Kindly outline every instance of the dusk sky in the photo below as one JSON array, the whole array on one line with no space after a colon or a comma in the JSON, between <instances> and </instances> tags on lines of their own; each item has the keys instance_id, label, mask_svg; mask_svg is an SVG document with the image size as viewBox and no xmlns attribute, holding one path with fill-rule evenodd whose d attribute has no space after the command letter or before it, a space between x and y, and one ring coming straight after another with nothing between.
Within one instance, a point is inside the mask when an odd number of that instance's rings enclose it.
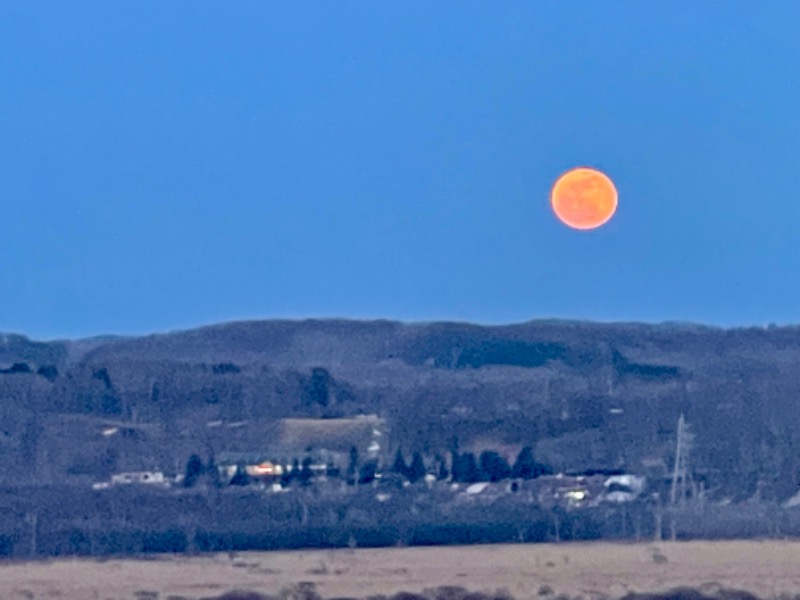
<instances>
[{"instance_id":1,"label":"dusk sky","mask_svg":"<svg viewBox=\"0 0 800 600\"><path fill-rule=\"evenodd\" d=\"M628 1L384 2L22 2L0 2L0 330L41 338L160 332L238 319L332 317L470 321L489 324L553 318L613 321L690 321L724 326L800 323L800 1ZM619 192L618 212L605 226L577 232L558 222L549 206L549 192L557 176L575 166L592 166L611 176Z\"/></svg>"}]
</instances>

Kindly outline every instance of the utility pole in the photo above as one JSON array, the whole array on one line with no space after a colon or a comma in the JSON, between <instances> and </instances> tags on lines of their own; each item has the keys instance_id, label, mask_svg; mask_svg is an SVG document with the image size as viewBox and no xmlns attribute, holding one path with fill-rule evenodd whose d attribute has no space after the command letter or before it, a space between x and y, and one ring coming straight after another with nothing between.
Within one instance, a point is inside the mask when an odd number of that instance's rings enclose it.
<instances>
[{"instance_id":1,"label":"utility pole","mask_svg":"<svg viewBox=\"0 0 800 600\"><path fill-rule=\"evenodd\" d=\"M683 505L686 499L687 483L687 479L690 477L687 465L687 456L691 450L693 435L689 432L689 428L685 421L684 415L681 413L678 421L676 447L671 486L670 499L671 527L671 537L674 541L677 535L676 518L676 504ZM680 494L678 489L680 485Z\"/></svg>"},{"instance_id":2,"label":"utility pole","mask_svg":"<svg viewBox=\"0 0 800 600\"><path fill-rule=\"evenodd\" d=\"M691 451L694 437L685 421L684 415L681 414L678 422L676 448L672 480L670 499L670 503L673 507L677 502L683 503L686 497L687 485L694 491L696 490L691 481L691 476L687 464L688 460L688 456ZM680 494L678 494L678 486L680 486Z\"/></svg>"},{"instance_id":3,"label":"utility pole","mask_svg":"<svg viewBox=\"0 0 800 600\"><path fill-rule=\"evenodd\" d=\"M676 502L677 482L680 477L682 481L684 477L683 454L683 440L684 416L681 412L678 422L676 448L671 486L670 501L671 508L674 508Z\"/></svg>"}]
</instances>

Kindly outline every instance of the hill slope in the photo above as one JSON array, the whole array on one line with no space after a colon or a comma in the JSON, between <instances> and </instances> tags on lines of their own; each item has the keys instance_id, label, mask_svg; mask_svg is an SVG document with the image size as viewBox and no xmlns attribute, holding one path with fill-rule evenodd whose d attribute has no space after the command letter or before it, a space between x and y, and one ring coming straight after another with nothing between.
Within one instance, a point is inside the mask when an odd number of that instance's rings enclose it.
<instances>
[{"instance_id":1,"label":"hill slope","mask_svg":"<svg viewBox=\"0 0 800 600\"><path fill-rule=\"evenodd\" d=\"M404 323L385 321L308 320L239 322L146 337L36 342L14 334L0 337L0 459L0 476L7 480L97 476L124 468L180 468L191 451L254 450L270 445L267 433L278 418L331 418L374 413L388 422L390 441L385 453L399 445L444 454L457 438L461 448L498 448L512 455L522 444L535 446L537 457L559 469L619 467L637 471L669 466L677 416L683 411L697 438L690 460L697 474L728 495L749 495L761 484L762 491L784 497L795 491L800 480L800 436L792 425L800 420L800 327L724 329L682 324L606 324L544 320L508 326L483 326L459 323ZM102 436L107 425L123 425L124 436ZM208 426L218 421L241 424L237 428Z\"/></svg>"}]
</instances>

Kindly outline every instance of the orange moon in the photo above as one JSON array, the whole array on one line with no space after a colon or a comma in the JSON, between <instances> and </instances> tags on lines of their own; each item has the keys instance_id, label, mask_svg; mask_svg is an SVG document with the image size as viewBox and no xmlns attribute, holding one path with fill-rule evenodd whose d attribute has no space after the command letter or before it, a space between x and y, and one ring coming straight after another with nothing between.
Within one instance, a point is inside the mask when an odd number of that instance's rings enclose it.
<instances>
[{"instance_id":1,"label":"orange moon","mask_svg":"<svg viewBox=\"0 0 800 600\"><path fill-rule=\"evenodd\" d=\"M616 211L618 198L616 189L610 178L598 170L582 167L573 169L560 176L552 188L551 197L551 205L556 215L563 223L572 228L582 230L594 229L601 226L610 220Z\"/></svg>"}]
</instances>

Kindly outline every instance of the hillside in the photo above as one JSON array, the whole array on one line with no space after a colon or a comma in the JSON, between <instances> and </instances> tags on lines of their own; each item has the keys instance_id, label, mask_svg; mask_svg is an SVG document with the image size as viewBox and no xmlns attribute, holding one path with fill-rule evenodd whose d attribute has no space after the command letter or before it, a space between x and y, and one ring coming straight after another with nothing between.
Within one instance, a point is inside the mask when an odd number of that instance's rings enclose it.
<instances>
[{"instance_id":1,"label":"hillside","mask_svg":"<svg viewBox=\"0 0 800 600\"><path fill-rule=\"evenodd\" d=\"M275 442L277 420L291 418L331 419L373 413L387 422L385 456L398 446L444 455L456 440L462 449L497 448L511 455L523 445L534 446L537 459L561 469L618 468L661 473L670 465L677 417L683 412L696 437L690 460L694 471L714 493L740 500L755 493L782 499L794 493L800 483L800 434L794 424L800 421L800 327L722 329L693 325L540 321L504 326L482 326L458 323L403 323L387 321L308 320L240 322L145 337L39 342L15 334L0 337L0 459L0 476L4 481L35 480L61 481L71 477L99 478L117 470L151 468L179 471L191 452L261 450ZM103 436L104 428L120 427L121 435Z\"/></svg>"}]
</instances>

